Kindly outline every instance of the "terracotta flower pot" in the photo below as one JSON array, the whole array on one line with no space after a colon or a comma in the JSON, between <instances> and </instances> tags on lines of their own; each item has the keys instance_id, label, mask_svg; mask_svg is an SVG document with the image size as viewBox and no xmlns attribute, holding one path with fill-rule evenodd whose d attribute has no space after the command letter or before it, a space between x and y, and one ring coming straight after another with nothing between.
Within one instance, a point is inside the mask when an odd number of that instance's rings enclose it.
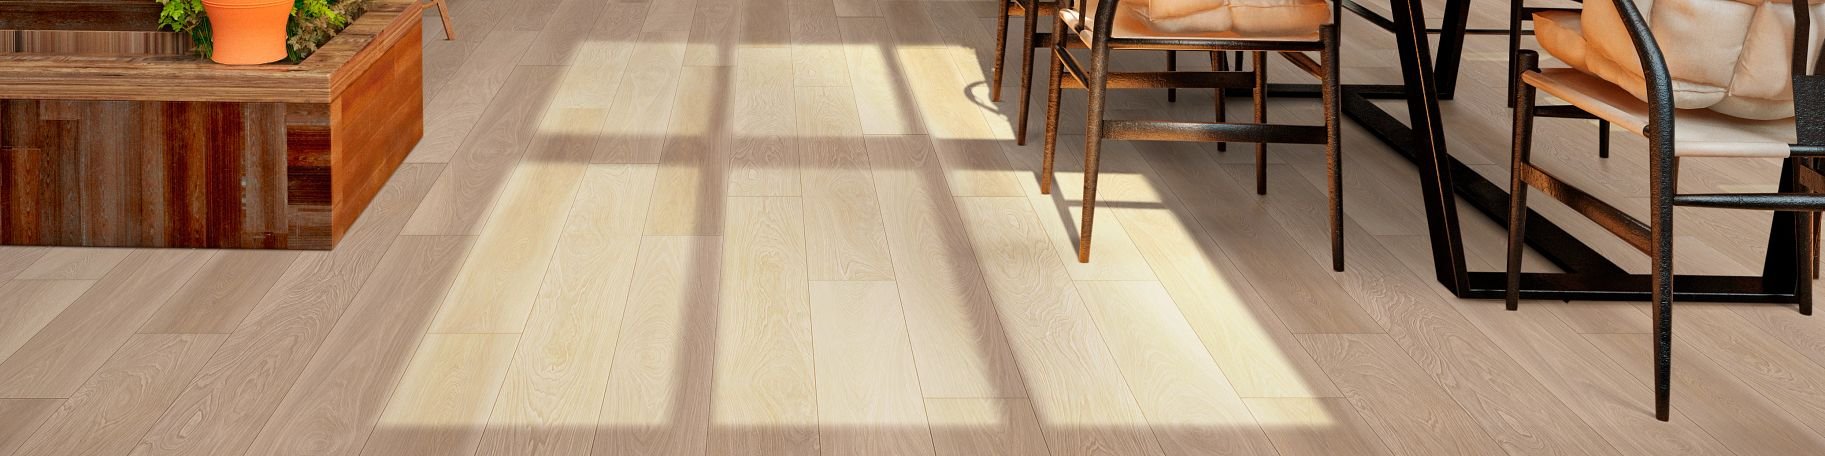
<instances>
[{"instance_id":1,"label":"terracotta flower pot","mask_svg":"<svg viewBox=\"0 0 1825 456\"><path fill-rule=\"evenodd\" d=\"M241 65L262 64L280 60L286 57L287 22L293 5L293 0L202 0L212 29L213 52L210 58L217 63Z\"/></svg>"}]
</instances>

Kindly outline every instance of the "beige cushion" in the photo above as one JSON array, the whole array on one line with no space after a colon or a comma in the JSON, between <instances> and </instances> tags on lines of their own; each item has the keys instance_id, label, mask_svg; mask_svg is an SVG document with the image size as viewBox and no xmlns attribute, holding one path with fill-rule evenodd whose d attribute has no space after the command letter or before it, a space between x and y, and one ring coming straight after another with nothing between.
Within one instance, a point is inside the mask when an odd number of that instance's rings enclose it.
<instances>
[{"instance_id":1,"label":"beige cushion","mask_svg":"<svg viewBox=\"0 0 1825 456\"><path fill-rule=\"evenodd\" d=\"M1790 155L1789 146L1797 140L1792 119L1757 120L1728 116L1708 109L1678 110L1675 114L1675 152L1681 156L1747 157L1786 157ZM1620 88L1615 84L1579 70L1566 68L1548 68L1537 73L1529 72L1522 77L1530 85L1629 131L1643 133L1649 122L1648 104Z\"/></svg>"},{"instance_id":2,"label":"beige cushion","mask_svg":"<svg viewBox=\"0 0 1825 456\"><path fill-rule=\"evenodd\" d=\"M1326 0L1123 0L1118 3L1111 36L1119 38L1185 38L1317 41L1319 27L1330 22L1330 7ZM1074 11L1066 10L1061 12L1071 28L1079 28L1082 17L1093 17L1096 0L1088 0L1088 14L1081 15Z\"/></svg>"},{"instance_id":3,"label":"beige cushion","mask_svg":"<svg viewBox=\"0 0 1825 456\"><path fill-rule=\"evenodd\" d=\"M1709 109L1729 115L1752 119L1779 119L1793 116L1790 80L1791 33L1793 20L1790 3L1780 0L1636 0L1666 56L1673 84L1675 106L1682 109ZM1612 0L1587 1L1580 16L1574 19L1569 12L1544 12L1535 15L1536 35L1543 49L1569 65L1616 84L1639 99L1645 99L1645 82L1634 46ZM1810 0L1815 21L1825 22L1825 0ZM1817 59L1819 35L1814 33L1813 59Z\"/></svg>"}]
</instances>

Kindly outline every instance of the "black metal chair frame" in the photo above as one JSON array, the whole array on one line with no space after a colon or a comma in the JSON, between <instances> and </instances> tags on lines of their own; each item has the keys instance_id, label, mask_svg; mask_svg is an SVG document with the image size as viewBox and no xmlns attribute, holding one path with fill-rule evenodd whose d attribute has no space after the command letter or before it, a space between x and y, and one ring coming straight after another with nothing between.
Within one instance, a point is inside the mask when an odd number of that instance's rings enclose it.
<instances>
[{"instance_id":1,"label":"black metal chair frame","mask_svg":"<svg viewBox=\"0 0 1825 456\"><path fill-rule=\"evenodd\" d=\"M1514 92L1514 135L1511 183L1510 229L1507 256L1507 309L1514 310L1519 305L1523 242L1527 221L1526 197L1531 187L1567 205L1653 258L1650 285L1655 353L1656 417L1665 422L1669 416L1672 310L1674 288L1673 247L1674 207L1679 206L1782 211L1791 212L1798 252L1816 252L1799 258L1798 277L1814 277L1817 266L1815 226L1818 212L1825 211L1825 188L1806 182L1800 163L1790 163L1776 193L1742 194L1678 194L1677 185L1679 158L1675 152L1675 114L1670 77L1665 59L1642 14L1632 0L1611 0L1616 4L1641 61L1647 85L1649 122L1642 134L1649 140L1651 217L1646 224L1551 175L1530 163L1533 117L1566 109L1560 106L1536 106L1536 88L1520 79L1525 72L1538 71L1538 54L1530 50L1519 51ZM1806 67L1808 48L1807 33L1796 32L1792 67L1796 112L1797 144L1789 145L1790 160L1816 160L1825 156L1825 71L1822 67L1809 74ZM1801 314L1811 315L1813 298L1810 283L1803 280L1794 295ZM1793 2L1796 31L1811 30L1807 2Z\"/></svg>"},{"instance_id":2,"label":"black metal chair frame","mask_svg":"<svg viewBox=\"0 0 1825 456\"><path fill-rule=\"evenodd\" d=\"M1344 269L1340 109L1341 86L1339 44L1342 1L1332 1L1332 22L1320 27L1318 41L1295 41L1195 38L1111 37L1118 0L1064 0L1074 4L1055 15L1049 83L1041 193L1050 193L1054 169L1060 96L1063 88L1087 89L1088 95L1082 228L1079 233L1079 262L1089 262L1101 145L1104 139L1157 141L1256 142L1257 193L1265 193L1266 143L1324 144L1327 155L1333 270ZM1161 88L1218 88L1217 123L1206 123L1104 119L1104 102L1107 89L1156 89ZM1323 126L1267 124L1267 52L1279 52L1292 64L1320 80L1325 121ZM1213 72L1141 72L1113 73L1109 71L1110 52L1116 50L1210 51ZM1221 96L1224 89L1253 87L1254 124L1224 123ZM1227 71L1221 53L1228 51L1253 52L1253 71ZM1098 1L1095 17L1080 19L1077 29L1068 29L1064 11L1083 11L1085 1ZM1083 46L1083 34L1089 34L1090 67L1085 69L1069 49ZM1303 52L1319 51L1321 61L1315 61Z\"/></svg>"}]
</instances>

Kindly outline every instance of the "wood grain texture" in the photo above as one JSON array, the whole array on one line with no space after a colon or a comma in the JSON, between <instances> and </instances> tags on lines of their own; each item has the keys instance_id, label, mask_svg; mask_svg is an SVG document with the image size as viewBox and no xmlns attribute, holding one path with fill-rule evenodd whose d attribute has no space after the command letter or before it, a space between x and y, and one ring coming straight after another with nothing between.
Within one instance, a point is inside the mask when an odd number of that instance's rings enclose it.
<instances>
[{"instance_id":1,"label":"wood grain texture","mask_svg":"<svg viewBox=\"0 0 1825 456\"><path fill-rule=\"evenodd\" d=\"M41 258L49 253L51 249L35 247L0 246L0 278L11 280L37 262Z\"/></svg>"},{"instance_id":2,"label":"wood grain texture","mask_svg":"<svg viewBox=\"0 0 1825 456\"><path fill-rule=\"evenodd\" d=\"M1050 454L1030 403L1022 398L995 399L987 398L930 398L925 401L926 411L937 456L985 455L1004 456L1041 455Z\"/></svg>"},{"instance_id":3,"label":"wood grain texture","mask_svg":"<svg viewBox=\"0 0 1825 456\"><path fill-rule=\"evenodd\" d=\"M515 70L518 59L530 46L538 34L526 32L497 31L487 35L459 68L450 75L435 97L426 100L425 136L407 160L414 163L447 163L453 158L477 125L487 125L479 123L486 110L492 109L491 99L502 90ZM518 96L506 99L524 100L532 97Z\"/></svg>"},{"instance_id":4,"label":"wood grain texture","mask_svg":"<svg viewBox=\"0 0 1825 456\"><path fill-rule=\"evenodd\" d=\"M703 454L707 443L711 410L712 372L715 362L721 266L722 238L661 236L644 238L635 261L636 271L628 301L604 400L598 421L593 454L599 456L683 456Z\"/></svg>"},{"instance_id":5,"label":"wood grain texture","mask_svg":"<svg viewBox=\"0 0 1825 456\"><path fill-rule=\"evenodd\" d=\"M512 334L428 334L424 338L362 448L361 454L377 456L407 454L459 455L472 453L481 436L484 423L497 395L519 337Z\"/></svg>"},{"instance_id":6,"label":"wood grain texture","mask_svg":"<svg viewBox=\"0 0 1825 456\"><path fill-rule=\"evenodd\" d=\"M646 199L653 175L650 166L614 166L592 167L583 186L585 192L598 195L616 193L617 198L600 198L572 208L559 243L562 252L545 277L513 362L489 420L478 455L579 455L589 453L605 394L635 265L631 262L612 260L634 257L639 250L643 208L637 203ZM581 149L578 163L587 163L587 149Z\"/></svg>"},{"instance_id":7,"label":"wood grain texture","mask_svg":"<svg viewBox=\"0 0 1825 456\"><path fill-rule=\"evenodd\" d=\"M243 453L305 367L395 240L411 209L423 196L442 167L434 165L403 166L371 206L363 221L352 229L336 251L307 253L292 265L228 339L188 388L173 402L168 413L148 431L132 455L222 455Z\"/></svg>"},{"instance_id":8,"label":"wood grain texture","mask_svg":"<svg viewBox=\"0 0 1825 456\"><path fill-rule=\"evenodd\" d=\"M404 233L410 235L479 235L491 209L531 142L545 136L539 132L550 101L548 97L562 72L560 67L528 66L517 69L501 89L504 103L490 104L479 120L478 127L463 143L406 227Z\"/></svg>"},{"instance_id":9,"label":"wood grain texture","mask_svg":"<svg viewBox=\"0 0 1825 456\"><path fill-rule=\"evenodd\" d=\"M1281 455L1290 456L1365 455L1391 455L1380 438L1354 411L1346 400L1337 398L1254 398L1244 400Z\"/></svg>"},{"instance_id":10,"label":"wood grain texture","mask_svg":"<svg viewBox=\"0 0 1825 456\"><path fill-rule=\"evenodd\" d=\"M1075 287L1133 393L1155 436L1167 454L1249 454L1272 455L1276 451L1224 374L1205 352L1195 333L1179 316L1178 309L1161 285L1154 282L1081 281Z\"/></svg>"},{"instance_id":11,"label":"wood grain texture","mask_svg":"<svg viewBox=\"0 0 1825 456\"><path fill-rule=\"evenodd\" d=\"M679 75L679 87L668 132L669 139L665 141L644 233L648 235L721 235L724 224L724 201L727 194L728 157L725 149L727 121L723 99L729 93L726 85L729 69L725 67L704 67L688 66Z\"/></svg>"},{"instance_id":12,"label":"wood grain texture","mask_svg":"<svg viewBox=\"0 0 1825 456\"><path fill-rule=\"evenodd\" d=\"M1672 371L1672 390L1678 392L1703 393L1676 397L1671 406L1706 430L1736 454L1811 454L1825 447L1824 437L1780 411L1781 407L1707 357L1701 356L1691 346L1676 339L1674 347L1674 359L1677 364ZM1641 389L1652 391L1652 346L1647 335L1629 334L1591 334L1583 337L1632 375ZM1651 414L1653 402L1636 403L1637 413Z\"/></svg>"},{"instance_id":13,"label":"wood grain texture","mask_svg":"<svg viewBox=\"0 0 1825 456\"><path fill-rule=\"evenodd\" d=\"M39 429L44 420L57 411L64 400L60 399L0 399L0 454L11 454Z\"/></svg>"},{"instance_id":14,"label":"wood grain texture","mask_svg":"<svg viewBox=\"0 0 1825 456\"><path fill-rule=\"evenodd\" d=\"M752 454L817 455L820 443L817 426L818 401L813 364L812 331L804 257L805 245L801 202L796 198L730 198L725 239L714 384L711 399L714 405L708 455Z\"/></svg>"},{"instance_id":15,"label":"wood grain texture","mask_svg":"<svg viewBox=\"0 0 1825 456\"><path fill-rule=\"evenodd\" d=\"M458 267L472 242L468 237L401 237L378 262L383 272L372 277L350 303L347 311L330 331L314 356L251 444L249 454L298 454L349 455L358 454L417 346Z\"/></svg>"},{"instance_id":16,"label":"wood grain texture","mask_svg":"<svg viewBox=\"0 0 1825 456\"><path fill-rule=\"evenodd\" d=\"M202 333L225 334L232 332L301 254L297 252L248 250L223 252L210 259L201 271L160 308L146 324L139 329L140 333L153 334L157 333L194 334Z\"/></svg>"},{"instance_id":17,"label":"wood grain texture","mask_svg":"<svg viewBox=\"0 0 1825 456\"><path fill-rule=\"evenodd\" d=\"M687 99L677 95L706 96L703 92L685 93L682 75L688 32L675 31L652 31L640 34L619 87L609 107L609 118L593 160L597 163L658 163L668 142L667 134L676 100ZM688 86L693 90L706 90L705 86ZM701 111L692 111L684 115L700 115ZM654 2L652 8L661 8L661 3ZM688 134L702 134L701 129Z\"/></svg>"},{"instance_id":18,"label":"wood grain texture","mask_svg":"<svg viewBox=\"0 0 1825 456\"><path fill-rule=\"evenodd\" d=\"M1123 378L1118 364L1042 231L1025 198L959 198L958 206L997 307L1003 315L1010 346L1020 362L1035 408L1054 454L1163 454L1138 402Z\"/></svg>"},{"instance_id":19,"label":"wood grain texture","mask_svg":"<svg viewBox=\"0 0 1825 456\"><path fill-rule=\"evenodd\" d=\"M335 245L422 133L420 26L417 6L377 5L310 58L283 71L196 65L168 67L146 64L112 67L93 62L0 60L0 78L8 88L37 87L44 90L11 94L0 89L0 155L0 175L6 176L0 195L8 210L0 215L0 240L8 244L47 245L327 249ZM13 67L29 68L32 79L63 71L90 71L101 76L69 74L51 81L76 93L9 80ZM237 84L267 84L322 93L304 98L229 90ZM197 87L185 88L184 76L212 77ZM167 90L143 91L144 80L156 80ZM128 84L132 91L119 93L119 84Z\"/></svg>"},{"instance_id":20,"label":"wood grain texture","mask_svg":"<svg viewBox=\"0 0 1825 456\"><path fill-rule=\"evenodd\" d=\"M729 157L728 196L800 196L799 151L795 135L796 125L792 51L786 48L744 46L736 50L737 65L733 73L732 96L728 102L731 132L743 139L727 143Z\"/></svg>"},{"instance_id":21,"label":"wood grain texture","mask_svg":"<svg viewBox=\"0 0 1825 456\"><path fill-rule=\"evenodd\" d=\"M927 397L1025 397L1024 382L1008 348L1008 342L954 200L949 196L941 167L924 136L870 136L867 143L888 240L908 322L908 327L920 373L921 385Z\"/></svg>"},{"instance_id":22,"label":"wood grain texture","mask_svg":"<svg viewBox=\"0 0 1825 456\"><path fill-rule=\"evenodd\" d=\"M819 435L822 453L827 456L857 454L902 455L933 455L933 445L897 288L893 282L812 282L810 290L811 315L816 363Z\"/></svg>"},{"instance_id":23,"label":"wood grain texture","mask_svg":"<svg viewBox=\"0 0 1825 456\"><path fill-rule=\"evenodd\" d=\"M1386 335L1369 335L1299 335L1299 338L1368 424L1396 454L1497 454L1503 451L1437 384L1432 382Z\"/></svg>"},{"instance_id":24,"label":"wood grain texture","mask_svg":"<svg viewBox=\"0 0 1825 456\"><path fill-rule=\"evenodd\" d=\"M862 137L853 95L847 87L796 88L797 132L803 169L803 184L807 237L807 266L812 280L892 280L893 268L883 225L879 199L875 193L866 143Z\"/></svg>"},{"instance_id":25,"label":"wood grain texture","mask_svg":"<svg viewBox=\"0 0 1825 456\"><path fill-rule=\"evenodd\" d=\"M99 279L103 277L132 253L131 249L104 249L58 249L49 251L14 278L20 280L90 280Z\"/></svg>"},{"instance_id":26,"label":"wood grain texture","mask_svg":"<svg viewBox=\"0 0 1825 456\"><path fill-rule=\"evenodd\" d=\"M16 455L93 455L122 454L131 450L141 434L155 422L168 404L200 369L224 339L224 335L197 335L159 334L134 336L48 419L40 430L20 448Z\"/></svg>"},{"instance_id":27,"label":"wood grain texture","mask_svg":"<svg viewBox=\"0 0 1825 456\"><path fill-rule=\"evenodd\" d=\"M0 284L0 361L7 359L90 288L96 281L84 280L35 281L13 281Z\"/></svg>"},{"instance_id":28,"label":"wood grain texture","mask_svg":"<svg viewBox=\"0 0 1825 456\"><path fill-rule=\"evenodd\" d=\"M158 302L168 298L187 280L201 268L213 252L182 250L136 252L130 255L79 298L68 306L0 365L0 397L69 397L108 360L157 309L150 305L137 305L142 300Z\"/></svg>"},{"instance_id":29,"label":"wood grain texture","mask_svg":"<svg viewBox=\"0 0 1825 456\"><path fill-rule=\"evenodd\" d=\"M884 18L839 18L838 25L845 45L843 49L849 66L847 70L851 78L851 84L855 91L863 132L870 135L903 134L925 134L925 127L916 110L916 105L910 90L902 83L898 59L891 52L893 38Z\"/></svg>"},{"instance_id":30,"label":"wood grain texture","mask_svg":"<svg viewBox=\"0 0 1825 456\"><path fill-rule=\"evenodd\" d=\"M553 114L540 128L545 131L526 152L526 165L518 167L504 184L498 210L492 211L477 240L474 252L466 261L433 326L433 331L443 333L517 333L524 327L539 290L539 278L545 276L565 226L559 222L569 210L586 171L595 130L603 120L602 111L590 109L568 109Z\"/></svg>"}]
</instances>

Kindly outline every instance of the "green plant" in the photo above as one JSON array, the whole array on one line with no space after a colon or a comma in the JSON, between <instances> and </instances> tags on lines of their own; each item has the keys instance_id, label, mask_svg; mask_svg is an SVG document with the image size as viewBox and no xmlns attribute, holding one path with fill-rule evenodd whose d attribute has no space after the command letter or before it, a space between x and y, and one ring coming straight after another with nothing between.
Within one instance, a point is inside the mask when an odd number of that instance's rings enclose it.
<instances>
[{"instance_id":1,"label":"green plant","mask_svg":"<svg viewBox=\"0 0 1825 456\"><path fill-rule=\"evenodd\" d=\"M293 63L300 62L345 27L355 17L359 15L371 0L294 0L294 5L287 26L287 41L288 61ZM163 5L160 20L161 26L190 35L199 54L207 58L213 50L210 26L201 0L159 0Z\"/></svg>"}]
</instances>

